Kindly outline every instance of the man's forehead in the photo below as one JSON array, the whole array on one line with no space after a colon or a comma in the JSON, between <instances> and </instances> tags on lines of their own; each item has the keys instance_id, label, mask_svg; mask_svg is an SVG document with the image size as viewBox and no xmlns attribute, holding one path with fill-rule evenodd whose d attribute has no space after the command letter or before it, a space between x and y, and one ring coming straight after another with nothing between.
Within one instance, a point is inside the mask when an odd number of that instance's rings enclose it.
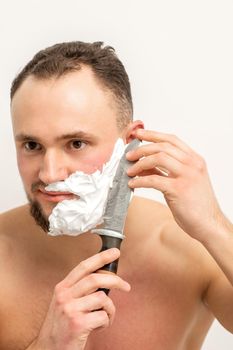
<instances>
[{"instance_id":1,"label":"man's forehead","mask_svg":"<svg viewBox=\"0 0 233 350\"><path fill-rule=\"evenodd\" d=\"M85 74L78 76L76 72L57 79L45 80L39 80L32 77L28 77L16 93L12 100L11 109L13 115L21 110L26 109L26 112L31 111L53 108L54 110L71 109L77 110L84 114L86 113L90 114L95 113L98 111L102 113L107 110L110 113L118 114L118 109L115 103L115 99L112 94L107 90L102 89L90 76L88 78Z\"/></svg>"},{"instance_id":2,"label":"man's forehead","mask_svg":"<svg viewBox=\"0 0 233 350\"><path fill-rule=\"evenodd\" d=\"M118 109L115 104L109 97L105 91L100 88L92 78L90 71L86 70L82 72L71 73L63 77L49 81L37 80L30 76L19 89L13 98L11 111L12 116L14 136L17 141L23 141L34 140L40 143L48 145L58 141L74 138L87 141L98 142L102 138L112 134L113 138L120 133L117 125Z\"/></svg>"},{"instance_id":3,"label":"man's forehead","mask_svg":"<svg viewBox=\"0 0 233 350\"><path fill-rule=\"evenodd\" d=\"M50 81L38 80L29 76L16 93L12 101L11 110L13 118L20 120L20 122L27 119L27 123L32 123L32 119L36 119L37 122L52 122L51 126L55 122L59 125L60 121L70 123L71 129L79 120L84 126L94 122L100 124L104 121L111 124L116 118L118 111L112 97L102 89L93 81L91 77L87 78L85 74L78 78L75 72L68 75L60 78L58 80L54 79Z\"/></svg>"},{"instance_id":4,"label":"man's forehead","mask_svg":"<svg viewBox=\"0 0 233 350\"><path fill-rule=\"evenodd\" d=\"M65 73L60 76L53 76L44 78L42 77L38 77L32 74L26 77L16 92L12 100L13 105L16 96L24 97L26 95L31 95L35 91L40 93L44 90L46 90L46 94L52 92L56 91L65 92L70 89L72 92L77 94L81 91L89 92L89 94L93 93L107 97L112 96L109 89L104 86L95 75L90 67L84 65L78 70Z\"/></svg>"}]
</instances>

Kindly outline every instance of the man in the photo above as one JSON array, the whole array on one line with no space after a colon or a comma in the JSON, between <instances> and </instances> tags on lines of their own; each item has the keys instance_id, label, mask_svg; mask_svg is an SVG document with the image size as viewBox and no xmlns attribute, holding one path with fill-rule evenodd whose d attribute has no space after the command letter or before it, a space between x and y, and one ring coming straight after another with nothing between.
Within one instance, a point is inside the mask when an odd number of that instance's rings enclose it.
<instances>
[{"instance_id":1,"label":"man","mask_svg":"<svg viewBox=\"0 0 233 350\"><path fill-rule=\"evenodd\" d=\"M2 283L0 313L1 331L0 348L6 350L32 349L37 350L97 350L101 349L192 350L200 349L206 334L215 316L229 331L233 332L233 271L232 267L233 251L233 227L220 210L212 189L204 160L177 137L152 131L143 130L143 121L132 121L132 105L129 81L124 68L112 49L101 44L75 42L59 44L41 51L32 59L13 82L11 92L11 104L12 118L19 170L30 204L12 210L1 215L1 279ZM89 232L75 237L66 236L52 237L42 232L48 230L48 216L59 201L74 198L70 193L52 193L45 190L46 185L63 180L78 169L91 174L109 160L115 143L120 136L126 144L135 138L148 142L127 155L128 159L136 162L127 172L132 178L128 185L133 188L147 187L159 190L163 193L170 209L150 200L134 197L129 206L125 228L125 236L121 250L113 249L100 253L100 237ZM120 257L118 275L95 273L105 264L115 260ZM108 296L98 288L106 288L112 290Z\"/></svg>"}]
</instances>

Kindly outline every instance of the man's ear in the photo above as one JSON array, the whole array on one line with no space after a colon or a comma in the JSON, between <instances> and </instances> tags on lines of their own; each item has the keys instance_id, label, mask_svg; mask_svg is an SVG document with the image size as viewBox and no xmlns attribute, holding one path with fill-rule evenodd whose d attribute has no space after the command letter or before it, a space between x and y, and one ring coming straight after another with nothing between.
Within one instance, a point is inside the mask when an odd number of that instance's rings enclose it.
<instances>
[{"instance_id":1,"label":"man's ear","mask_svg":"<svg viewBox=\"0 0 233 350\"><path fill-rule=\"evenodd\" d=\"M126 127L126 129L124 133L124 138L126 143L130 143L134 138L135 140L135 131L140 128L144 129L144 124L141 120L137 120L132 122Z\"/></svg>"}]
</instances>

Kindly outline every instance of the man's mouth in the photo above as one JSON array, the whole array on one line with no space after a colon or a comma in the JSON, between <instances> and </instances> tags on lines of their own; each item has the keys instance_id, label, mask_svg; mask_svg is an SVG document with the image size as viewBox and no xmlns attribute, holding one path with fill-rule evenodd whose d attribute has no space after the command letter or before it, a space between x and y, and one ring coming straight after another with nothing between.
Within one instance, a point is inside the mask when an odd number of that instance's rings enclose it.
<instances>
[{"instance_id":1,"label":"man's mouth","mask_svg":"<svg viewBox=\"0 0 233 350\"><path fill-rule=\"evenodd\" d=\"M37 196L38 196L43 200L51 202L56 203L66 200L76 199L78 198L75 194L68 192L63 192L57 191L59 192L51 191L46 191L45 189L41 188L39 188L37 192Z\"/></svg>"}]
</instances>

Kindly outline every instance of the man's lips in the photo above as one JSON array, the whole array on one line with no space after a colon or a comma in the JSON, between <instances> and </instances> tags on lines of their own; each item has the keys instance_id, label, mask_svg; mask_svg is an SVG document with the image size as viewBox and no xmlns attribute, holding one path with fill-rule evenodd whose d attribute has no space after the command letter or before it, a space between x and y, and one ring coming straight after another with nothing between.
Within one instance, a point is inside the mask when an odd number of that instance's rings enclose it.
<instances>
[{"instance_id":1,"label":"man's lips","mask_svg":"<svg viewBox=\"0 0 233 350\"><path fill-rule=\"evenodd\" d=\"M60 192L50 191L46 191L43 189L38 189L37 194L38 196L47 201L57 203L64 200L68 200L77 198L77 196L72 193L68 192Z\"/></svg>"}]
</instances>

